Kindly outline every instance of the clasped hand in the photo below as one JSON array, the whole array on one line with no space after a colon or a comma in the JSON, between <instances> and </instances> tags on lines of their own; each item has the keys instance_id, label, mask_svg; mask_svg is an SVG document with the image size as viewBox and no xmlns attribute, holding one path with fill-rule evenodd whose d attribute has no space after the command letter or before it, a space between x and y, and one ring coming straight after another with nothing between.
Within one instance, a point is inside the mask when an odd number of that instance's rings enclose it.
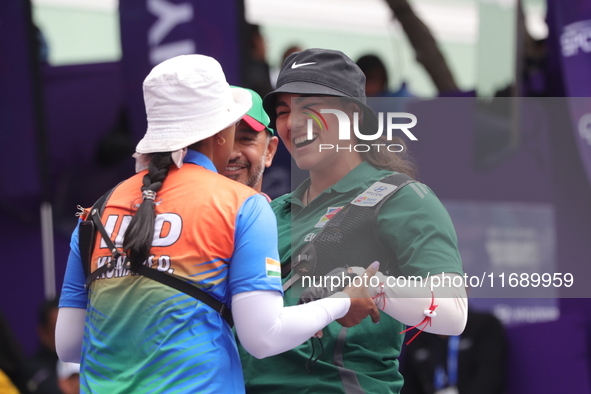
<instances>
[{"instance_id":1,"label":"clasped hand","mask_svg":"<svg viewBox=\"0 0 591 394\"><path fill-rule=\"evenodd\" d=\"M358 324L369 315L374 323L379 323L380 319L380 312L370 294L367 286L371 277L372 277L378 272L379 266L379 262L373 262L366 270L362 277L363 279L358 287L353 281L342 291L349 296L351 303L349 310L345 316L336 320L340 324L345 327L351 327Z\"/></svg>"}]
</instances>

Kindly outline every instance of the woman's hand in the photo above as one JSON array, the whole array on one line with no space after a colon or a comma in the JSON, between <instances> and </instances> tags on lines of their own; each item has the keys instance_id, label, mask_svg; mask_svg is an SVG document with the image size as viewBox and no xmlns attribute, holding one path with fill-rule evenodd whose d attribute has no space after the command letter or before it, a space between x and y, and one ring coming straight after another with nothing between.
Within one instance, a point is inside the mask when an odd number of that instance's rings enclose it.
<instances>
[{"instance_id":1,"label":"woman's hand","mask_svg":"<svg viewBox=\"0 0 591 394\"><path fill-rule=\"evenodd\" d=\"M374 323L379 323L380 319L380 313L369 293L367 286L371 277L372 277L378 272L379 266L379 262L376 261L369 266L361 277L362 279L361 286L355 286L353 282L342 291L350 297L351 303L349 310L345 316L337 320L343 327L351 327L357 325L366 317L370 315Z\"/></svg>"}]
</instances>

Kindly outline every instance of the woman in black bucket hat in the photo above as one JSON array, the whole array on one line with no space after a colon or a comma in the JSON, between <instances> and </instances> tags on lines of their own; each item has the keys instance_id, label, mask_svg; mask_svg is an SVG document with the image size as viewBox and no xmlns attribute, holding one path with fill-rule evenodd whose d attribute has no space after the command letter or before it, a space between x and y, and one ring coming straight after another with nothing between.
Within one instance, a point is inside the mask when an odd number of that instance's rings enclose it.
<instances>
[{"instance_id":1,"label":"woman in black bucket hat","mask_svg":"<svg viewBox=\"0 0 591 394\"><path fill-rule=\"evenodd\" d=\"M367 319L357 326L348 328L332 323L305 344L279 355L263 360L256 360L241 349L247 393L398 393L404 381L398 370L398 359L407 325L425 331L447 335L459 335L465 326L467 305L456 235L447 211L428 187L412 179L414 170L402 140L379 132L380 120L366 103L364 73L342 52L323 49L308 49L288 56L279 75L276 89L264 98L264 105L274 127L300 169L309 171L310 177L292 192L273 201L272 206L278 221L279 248L285 294L284 305L293 305L329 295L352 278L363 275L363 268L373 261L380 262L379 280L370 281L370 291L383 317L377 326Z\"/></svg>"}]
</instances>

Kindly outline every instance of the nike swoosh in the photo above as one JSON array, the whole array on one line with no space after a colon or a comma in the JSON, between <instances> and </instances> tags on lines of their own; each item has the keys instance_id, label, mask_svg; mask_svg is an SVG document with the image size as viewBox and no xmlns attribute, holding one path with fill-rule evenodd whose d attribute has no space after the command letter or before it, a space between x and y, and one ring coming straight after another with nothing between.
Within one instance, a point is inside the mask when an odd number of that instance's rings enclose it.
<instances>
[{"instance_id":1,"label":"nike swoosh","mask_svg":"<svg viewBox=\"0 0 591 394\"><path fill-rule=\"evenodd\" d=\"M296 64L296 62L294 62L291 67L292 69L296 69L296 68L308 65L316 64L316 62L312 62L306 63Z\"/></svg>"}]
</instances>

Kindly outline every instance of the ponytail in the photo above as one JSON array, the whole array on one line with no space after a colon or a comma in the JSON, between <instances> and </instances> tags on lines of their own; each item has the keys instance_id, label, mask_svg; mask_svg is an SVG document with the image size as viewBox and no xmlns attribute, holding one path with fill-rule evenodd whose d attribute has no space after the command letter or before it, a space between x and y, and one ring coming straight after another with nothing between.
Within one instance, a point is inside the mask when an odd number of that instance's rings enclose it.
<instances>
[{"instance_id":1,"label":"ponytail","mask_svg":"<svg viewBox=\"0 0 591 394\"><path fill-rule=\"evenodd\" d=\"M155 213L154 204L157 192L159 191L172 163L171 151L161 153L153 153L148 168L148 173L143 177L142 196L143 200L128 226L124 236L123 249L127 255L132 271L137 270L148 258L152 244L154 234L155 218Z\"/></svg>"}]
</instances>

